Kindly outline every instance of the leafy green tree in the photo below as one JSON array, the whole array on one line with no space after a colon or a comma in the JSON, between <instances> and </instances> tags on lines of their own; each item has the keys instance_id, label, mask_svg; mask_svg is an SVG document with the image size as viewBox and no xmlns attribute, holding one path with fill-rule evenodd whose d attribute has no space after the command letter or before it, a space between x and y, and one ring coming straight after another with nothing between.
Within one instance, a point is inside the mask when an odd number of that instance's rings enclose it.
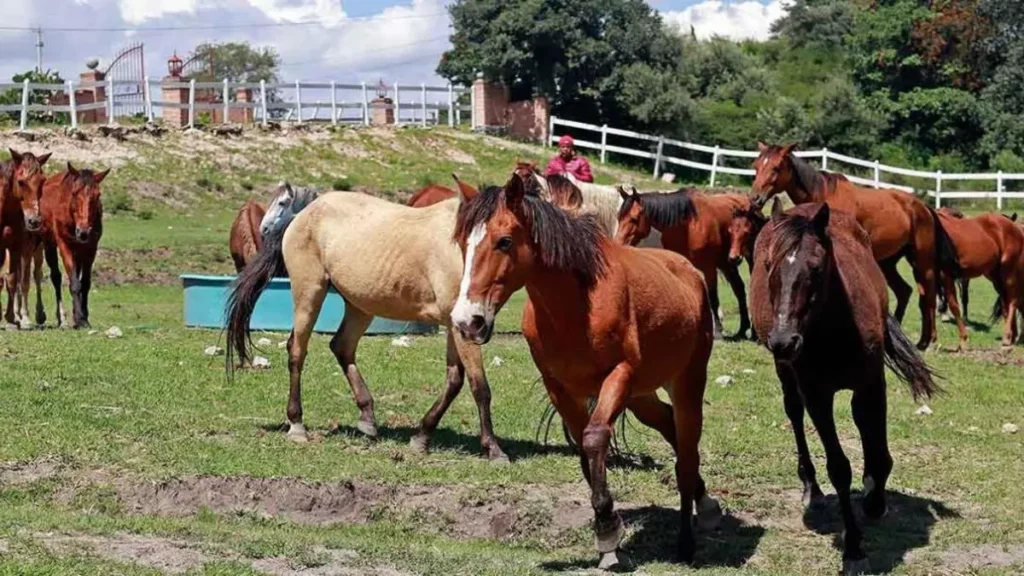
<instances>
[{"instance_id":1,"label":"leafy green tree","mask_svg":"<svg viewBox=\"0 0 1024 576\"><path fill-rule=\"evenodd\" d=\"M57 71L48 69L44 71L35 70L13 75L12 82L20 84L27 79L30 83L45 84L64 84L64 80ZM57 123L66 121L66 114L47 112L29 112L29 119L34 122L51 123ZM0 104L20 105L22 101L22 88L12 88L0 93ZM47 104L52 96L61 91L31 90L29 94L29 103L39 105ZM20 112L9 112L5 114L12 120L20 120Z\"/></svg>"},{"instance_id":2,"label":"leafy green tree","mask_svg":"<svg viewBox=\"0 0 1024 576\"><path fill-rule=\"evenodd\" d=\"M218 81L226 78L232 82L255 82L264 81L271 83L278 82L278 71L281 61L280 57L273 47L253 47L247 42L223 42L221 43L205 43L197 45L192 52L192 56L198 56L209 63L207 69L192 77L202 81Z\"/></svg>"},{"instance_id":3,"label":"leafy green tree","mask_svg":"<svg viewBox=\"0 0 1024 576\"><path fill-rule=\"evenodd\" d=\"M798 48L812 46L830 50L840 48L855 26L856 7L849 0L798 0L788 7L786 15L772 24L771 30L774 35L786 39L791 46Z\"/></svg>"}]
</instances>

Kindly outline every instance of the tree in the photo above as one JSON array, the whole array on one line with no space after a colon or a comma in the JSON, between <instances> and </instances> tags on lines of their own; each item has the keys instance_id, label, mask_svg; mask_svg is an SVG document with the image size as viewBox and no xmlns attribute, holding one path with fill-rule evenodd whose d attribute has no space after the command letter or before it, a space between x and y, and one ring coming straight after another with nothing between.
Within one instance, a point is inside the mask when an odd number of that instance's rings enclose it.
<instances>
[{"instance_id":1,"label":"tree","mask_svg":"<svg viewBox=\"0 0 1024 576\"><path fill-rule=\"evenodd\" d=\"M30 83L47 84L64 84L64 80L57 71L48 69L44 71L33 70L12 76L12 82L20 84L27 79ZM66 121L66 114L47 112L29 112L29 119L34 122L57 123ZM0 93L0 104L21 105L23 88L12 88ZM50 97L61 91L31 90L29 94L29 104L43 105L49 103ZM7 116L15 120L20 119L20 112L8 112Z\"/></svg>"},{"instance_id":2,"label":"tree","mask_svg":"<svg viewBox=\"0 0 1024 576\"><path fill-rule=\"evenodd\" d=\"M194 48L192 56L198 55L202 59L207 59L208 65L207 69L193 77L200 81L217 81L227 79L232 82L263 82L274 83L278 81L278 70L281 60L274 47L253 47L247 42L224 42L222 43L203 43Z\"/></svg>"},{"instance_id":3,"label":"tree","mask_svg":"<svg viewBox=\"0 0 1024 576\"><path fill-rule=\"evenodd\" d=\"M777 37L786 39L791 46L798 48L812 46L827 49L837 49L844 45L847 37L854 28L856 8L849 0L798 0L788 7L786 15L772 24L771 32Z\"/></svg>"}]
</instances>

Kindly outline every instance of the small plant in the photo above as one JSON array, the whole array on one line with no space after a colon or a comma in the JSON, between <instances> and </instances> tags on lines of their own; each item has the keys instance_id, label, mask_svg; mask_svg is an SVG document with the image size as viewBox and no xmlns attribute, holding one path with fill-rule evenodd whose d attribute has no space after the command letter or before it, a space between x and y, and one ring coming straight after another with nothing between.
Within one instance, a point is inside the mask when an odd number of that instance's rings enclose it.
<instances>
[{"instance_id":1,"label":"small plant","mask_svg":"<svg viewBox=\"0 0 1024 576\"><path fill-rule=\"evenodd\" d=\"M201 188L208 189L211 187L212 183L210 179L204 176L196 179L196 185Z\"/></svg>"},{"instance_id":2,"label":"small plant","mask_svg":"<svg viewBox=\"0 0 1024 576\"><path fill-rule=\"evenodd\" d=\"M133 205L131 197L124 191L119 190L112 192L108 195L104 204L108 212L112 214L131 212L133 209Z\"/></svg>"},{"instance_id":3,"label":"small plant","mask_svg":"<svg viewBox=\"0 0 1024 576\"><path fill-rule=\"evenodd\" d=\"M255 188L254 187L252 183L245 181L247 182L242 182L241 185L242 189L246 191L251 191Z\"/></svg>"},{"instance_id":4,"label":"small plant","mask_svg":"<svg viewBox=\"0 0 1024 576\"><path fill-rule=\"evenodd\" d=\"M334 180L331 185L333 190L338 191L350 191L352 188L352 183L348 177L342 177Z\"/></svg>"},{"instance_id":5,"label":"small plant","mask_svg":"<svg viewBox=\"0 0 1024 576\"><path fill-rule=\"evenodd\" d=\"M152 209L147 209L139 210L138 214L138 218L142 220L147 221L154 219L154 213Z\"/></svg>"}]
</instances>

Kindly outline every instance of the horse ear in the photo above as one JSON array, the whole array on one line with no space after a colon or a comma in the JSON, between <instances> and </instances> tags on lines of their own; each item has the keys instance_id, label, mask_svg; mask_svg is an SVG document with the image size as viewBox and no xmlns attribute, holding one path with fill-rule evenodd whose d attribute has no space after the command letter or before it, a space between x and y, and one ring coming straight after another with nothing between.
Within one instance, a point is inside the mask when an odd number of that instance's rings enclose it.
<instances>
[{"instance_id":1,"label":"horse ear","mask_svg":"<svg viewBox=\"0 0 1024 576\"><path fill-rule=\"evenodd\" d=\"M37 157L38 163L41 166L45 164L48 161L52 154L52 152L49 152L41 156Z\"/></svg>"},{"instance_id":2,"label":"horse ear","mask_svg":"<svg viewBox=\"0 0 1024 576\"><path fill-rule=\"evenodd\" d=\"M771 212L771 219L774 221L778 221L782 219L784 215L784 211L781 200L777 196L773 197L773 202Z\"/></svg>"},{"instance_id":3,"label":"horse ear","mask_svg":"<svg viewBox=\"0 0 1024 576\"><path fill-rule=\"evenodd\" d=\"M762 153L768 150L769 146L762 141L759 140L757 143L758 149L759 152Z\"/></svg>"},{"instance_id":4,"label":"horse ear","mask_svg":"<svg viewBox=\"0 0 1024 576\"><path fill-rule=\"evenodd\" d=\"M93 180L94 184L100 184L103 180L109 173L111 169L109 168L105 170L94 175Z\"/></svg>"},{"instance_id":5,"label":"horse ear","mask_svg":"<svg viewBox=\"0 0 1024 576\"><path fill-rule=\"evenodd\" d=\"M630 194L625 190L624 186L620 185L617 185L616 188L620 196L624 201L629 199L630 198Z\"/></svg>"},{"instance_id":6,"label":"horse ear","mask_svg":"<svg viewBox=\"0 0 1024 576\"><path fill-rule=\"evenodd\" d=\"M476 188L465 182L459 179L457 175L453 173L452 175L456 182L461 201L470 201L474 199L478 196L479 192Z\"/></svg>"},{"instance_id":7,"label":"horse ear","mask_svg":"<svg viewBox=\"0 0 1024 576\"><path fill-rule=\"evenodd\" d=\"M74 168L72 164L68 160L67 164L66 169L67 167L67 172L69 175L77 177L78 175L78 170Z\"/></svg>"},{"instance_id":8,"label":"horse ear","mask_svg":"<svg viewBox=\"0 0 1024 576\"><path fill-rule=\"evenodd\" d=\"M792 143L785 146L782 151L782 156L785 157L789 155L797 149L797 143Z\"/></svg>"},{"instance_id":9,"label":"horse ear","mask_svg":"<svg viewBox=\"0 0 1024 576\"><path fill-rule=\"evenodd\" d=\"M524 179L515 174L513 175L506 184L504 190L506 202L506 206L510 209L516 209L521 203L526 193L525 184Z\"/></svg>"},{"instance_id":10,"label":"horse ear","mask_svg":"<svg viewBox=\"0 0 1024 576\"><path fill-rule=\"evenodd\" d=\"M812 223L817 234L822 238L827 238L827 229L830 218L830 209L828 204L821 204L821 205L815 214L812 219Z\"/></svg>"},{"instance_id":11,"label":"horse ear","mask_svg":"<svg viewBox=\"0 0 1024 576\"><path fill-rule=\"evenodd\" d=\"M9 152L11 156L15 163L20 163L22 160L22 154L16 151L12 148L8 148Z\"/></svg>"}]
</instances>

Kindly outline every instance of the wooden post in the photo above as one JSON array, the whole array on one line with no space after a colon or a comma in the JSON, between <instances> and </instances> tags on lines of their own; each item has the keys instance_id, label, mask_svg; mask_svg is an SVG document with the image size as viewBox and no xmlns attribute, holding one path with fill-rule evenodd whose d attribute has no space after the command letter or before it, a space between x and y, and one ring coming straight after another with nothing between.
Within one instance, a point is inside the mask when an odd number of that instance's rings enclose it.
<instances>
[{"instance_id":1,"label":"wooden post","mask_svg":"<svg viewBox=\"0 0 1024 576\"><path fill-rule=\"evenodd\" d=\"M396 82L394 86L395 96L393 106L394 104L394 124L397 126L401 125L401 120L400 115L401 111L400 92L399 84Z\"/></svg>"},{"instance_id":2,"label":"wooden post","mask_svg":"<svg viewBox=\"0 0 1024 576\"><path fill-rule=\"evenodd\" d=\"M936 178L935 201L935 208L937 209L941 208L942 177L942 172L940 169L937 173Z\"/></svg>"},{"instance_id":3,"label":"wooden post","mask_svg":"<svg viewBox=\"0 0 1024 576\"><path fill-rule=\"evenodd\" d=\"M713 155L709 186L714 187L716 182L717 172L717 164L719 160L720 152L720 146L716 144Z\"/></svg>"},{"instance_id":4,"label":"wooden post","mask_svg":"<svg viewBox=\"0 0 1024 576\"><path fill-rule=\"evenodd\" d=\"M229 82L226 77L223 81L222 99L223 101L223 113L222 124L230 124L230 119Z\"/></svg>"},{"instance_id":5,"label":"wooden post","mask_svg":"<svg viewBox=\"0 0 1024 576\"><path fill-rule=\"evenodd\" d=\"M363 120L364 127L370 125L369 107L369 103L368 99L366 83L361 81L362 100Z\"/></svg>"},{"instance_id":6,"label":"wooden post","mask_svg":"<svg viewBox=\"0 0 1024 576\"><path fill-rule=\"evenodd\" d=\"M822 170L827 170L828 168L828 150L827 148L823 148L821 154L822 152Z\"/></svg>"},{"instance_id":7,"label":"wooden post","mask_svg":"<svg viewBox=\"0 0 1024 576\"><path fill-rule=\"evenodd\" d=\"M302 124L302 111L301 88L300 80L296 80L295 85L296 97L296 101L297 123Z\"/></svg>"},{"instance_id":8,"label":"wooden post","mask_svg":"<svg viewBox=\"0 0 1024 576\"><path fill-rule=\"evenodd\" d=\"M150 81L147 75L143 80L143 86L145 106L146 115L149 122L154 122L154 114Z\"/></svg>"},{"instance_id":9,"label":"wooden post","mask_svg":"<svg viewBox=\"0 0 1024 576\"><path fill-rule=\"evenodd\" d=\"M548 136L544 145L545 147L549 147L552 145L554 133L554 129L556 122L556 116L552 115L549 118L549 123Z\"/></svg>"},{"instance_id":10,"label":"wooden post","mask_svg":"<svg viewBox=\"0 0 1024 576\"><path fill-rule=\"evenodd\" d=\"M27 130L29 96L30 92L29 79L25 78L23 82L23 86L20 121L20 130Z\"/></svg>"},{"instance_id":11,"label":"wooden post","mask_svg":"<svg viewBox=\"0 0 1024 576\"><path fill-rule=\"evenodd\" d=\"M338 107L336 91L336 84L335 80L330 82L331 98L331 121L332 125L336 125L338 121Z\"/></svg>"},{"instance_id":12,"label":"wooden post","mask_svg":"<svg viewBox=\"0 0 1024 576\"><path fill-rule=\"evenodd\" d=\"M266 84L265 80L260 80L260 96L261 104L262 124L265 128L268 123L267 98L266 88Z\"/></svg>"},{"instance_id":13,"label":"wooden post","mask_svg":"<svg viewBox=\"0 0 1024 576\"><path fill-rule=\"evenodd\" d=\"M659 176L660 172L660 167L663 149L664 141L664 137L659 135L655 161L653 175L656 180Z\"/></svg>"},{"instance_id":14,"label":"wooden post","mask_svg":"<svg viewBox=\"0 0 1024 576\"><path fill-rule=\"evenodd\" d=\"M67 85L69 100L70 119L72 128L76 129L78 124L77 115L77 109L76 96L73 81L68 80Z\"/></svg>"},{"instance_id":15,"label":"wooden post","mask_svg":"<svg viewBox=\"0 0 1024 576\"><path fill-rule=\"evenodd\" d=\"M877 159L874 164L874 182L876 189L880 187L880 163Z\"/></svg>"},{"instance_id":16,"label":"wooden post","mask_svg":"<svg viewBox=\"0 0 1024 576\"><path fill-rule=\"evenodd\" d=\"M997 210L1002 210L1003 206L1003 189L1004 185L1003 180L1003 172L1000 170L997 177L996 197L997 203Z\"/></svg>"},{"instance_id":17,"label":"wooden post","mask_svg":"<svg viewBox=\"0 0 1024 576\"><path fill-rule=\"evenodd\" d=\"M607 130L607 124L603 124L601 128L601 140L600 159L600 163L603 164L606 162ZM548 138L549 143L551 138Z\"/></svg>"},{"instance_id":18,"label":"wooden post","mask_svg":"<svg viewBox=\"0 0 1024 576\"><path fill-rule=\"evenodd\" d=\"M113 81L109 76L106 80L106 94L108 114L107 124L111 126L116 124L114 115L115 111Z\"/></svg>"},{"instance_id":19,"label":"wooden post","mask_svg":"<svg viewBox=\"0 0 1024 576\"><path fill-rule=\"evenodd\" d=\"M426 98L426 88L425 83L421 83L421 111L422 115L421 124L425 128L427 125L427 121Z\"/></svg>"},{"instance_id":20,"label":"wooden post","mask_svg":"<svg viewBox=\"0 0 1024 576\"><path fill-rule=\"evenodd\" d=\"M455 103L454 98L453 87L450 82L447 87L448 89L448 127L454 127L454 109Z\"/></svg>"},{"instance_id":21,"label":"wooden post","mask_svg":"<svg viewBox=\"0 0 1024 576\"><path fill-rule=\"evenodd\" d=\"M194 128L195 116L195 79L191 79L189 89L189 118L188 125L190 129Z\"/></svg>"}]
</instances>

